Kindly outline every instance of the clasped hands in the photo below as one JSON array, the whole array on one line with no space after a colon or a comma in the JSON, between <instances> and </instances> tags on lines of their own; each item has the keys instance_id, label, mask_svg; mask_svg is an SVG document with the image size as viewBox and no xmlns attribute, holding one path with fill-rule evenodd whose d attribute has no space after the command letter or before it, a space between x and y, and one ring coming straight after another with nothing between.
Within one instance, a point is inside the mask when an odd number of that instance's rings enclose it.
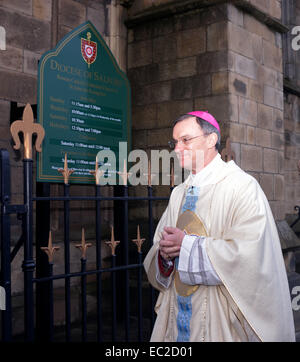
<instances>
[{"instance_id":1,"label":"clasped hands","mask_svg":"<svg viewBox=\"0 0 300 362\"><path fill-rule=\"evenodd\" d=\"M162 237L160 241L159 242L159 248L161 256L166 260L171 260L178 256L179 256L181 247L182 241L185 235L183 231L178 228L172 227L164 227L164 231L162 233Z\"/></svg>"}]
</instances>

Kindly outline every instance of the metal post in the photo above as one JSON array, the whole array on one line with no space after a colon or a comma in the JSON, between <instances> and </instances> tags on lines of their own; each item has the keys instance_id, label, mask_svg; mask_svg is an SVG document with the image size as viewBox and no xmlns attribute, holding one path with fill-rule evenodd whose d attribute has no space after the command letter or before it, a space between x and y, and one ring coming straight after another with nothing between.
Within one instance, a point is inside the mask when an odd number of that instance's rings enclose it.
<instances>
[{"instance_id":1,"label":"metal post","mask_svg":"<svg viewBox=\"0 0 300 362\"><path fill-rule=\"evenodd\" d=\"M24 203L28 209L24 219L24 232L25 236L24 249L24 260L22 266L24 274L24 314L25 336L26 341L34 341L34 304L33 281L33 274L35 267L35 263L33 259L33 213L32 190L32 179L33 163L32 159L24 159L23 162L24 166L23 170L24 180Z\"/></svg>"},{"instance_id":2,"label":"metal post","mask_svg":"<svg viewBox=\"0 0 300 362\"><path fill-rule=\"evenodd\" d=\"M37 201L36 206L36 278L41 278L49 276L51 269L48 263L48 257L41 249L41 247L47 247L50 227L50 201ZM50 339L51 335L51 331L53 328L50 316L51 312L51 303L53 306L53 292L50 296L51 288L47 282L36 283L36 323L37 339L41 341L46 341ZM46 197L50 196L50 183L41 183L39 182L36 184L37 196Z\"/></svg>"},{"instance_id":3,"label":"metal post","mask_svg":"<svg viewBox=\"0 0 300 362\"><path fill-rule=\"evenodd\" d=\"M70 210L69 201L64 201L64 247L65 269L65 275L70 273L70 241L69 234ZM71 323L70 302L71 304L70 297L70 277L66 276L65 281L65 320L66 326L65 324L66 341L69 342L71 337ZM64 184L64 196L69 198L69 184Z\"/></svg>"},{"instance_id":4,"label":"metal post","mask_svg":"<svg viewBox=\"0 0 300 362\"><path fill-rule=\"evenodd\" d=\"M97 273L97 341L102 343L102 273ZM100 270L102 266L101 255L101 215L100 200L97 200L96 203L96 264L97 270ZM96 197L100 197L101 193L100 186L96 184Z\"/></svg>"},{"instance_id":5,"label":"metal post","mask_svg":"<svg viewBox=\"0 0 300 362\"><path fill-rule=\"evenodd\" d=\"M12 319L11 296L11 274L10 251L10 215L6 211L6 206L10 204L10 171L9 154L7 150L0 150L1 171L1 210L1 280L0 286L4 288L5 292L5 311L1 312L2 334L2 341L11 341L12 337Z\"/></svg>"}]
</instances>

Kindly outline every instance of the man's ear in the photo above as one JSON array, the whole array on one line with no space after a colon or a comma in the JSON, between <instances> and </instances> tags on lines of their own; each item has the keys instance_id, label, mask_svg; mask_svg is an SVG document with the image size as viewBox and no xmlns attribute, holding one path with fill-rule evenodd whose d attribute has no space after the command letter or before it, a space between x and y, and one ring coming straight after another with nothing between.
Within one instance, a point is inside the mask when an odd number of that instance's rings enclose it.
<instances>
[{"instance_id":1,"label":"man's ear","mask_svg":"<svg viewBox=\"0 0 300 362\"><path fill-rule=\"evenodd\" d=\"M208 140L208 147L211 148L215 148L215 146L218 140L218 137L216 133L211 133L210 135L209 133Z\"/></svg>"}]
</instances>

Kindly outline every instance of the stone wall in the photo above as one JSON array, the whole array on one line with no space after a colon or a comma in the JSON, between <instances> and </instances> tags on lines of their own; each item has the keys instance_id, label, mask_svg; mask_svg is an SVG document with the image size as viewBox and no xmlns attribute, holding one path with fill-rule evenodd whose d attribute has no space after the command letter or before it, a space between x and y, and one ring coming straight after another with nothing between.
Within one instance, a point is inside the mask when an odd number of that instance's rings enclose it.
<instances>
[{"instance_id":1,"label":"stone wall","mask_svg":"<svg viewBox=\"0 0 300 362\"><path fill-rule=\"evenodd\" d=\"M23 198L22 191L23 187L22 172L22 158L23 150L17 152L13 148L13 142L10 135L11 109L11 102L17 102L18 107L28 103L34 106L37 102L37 80L38 62L43 53L55 47L59 40L69 32L87 20L91 21L105 40L110 41L108 29L110 23L105 0L96 1L82 0L3 0L0 4L0 23L6 30L6 50L0 50L0 77L1 81L0 94L0 147L8 149L12 168L12 203L22 203ZM75 218L82 219L91 207L88 203L73 203ZM13 219L12 243L17 241L20 236L19 226L20 222ZM59 218L59 213L55 210L52 214L52 226L54 230L59 232ZM94 192L85 187L78 191L74 190L75 194ZM56 194L60 193L59 186L51 186L51 193ZM94 224L95 220L87 219ZM80 229L77 234L80 235ZM33 159L35 160L35 153Z\"/></svg>"},{"instance_id":2,"label":"stone wall","mask_svg":"<svg viewBox=\"0 0 300 362\"><path fill-rule=\"evenodd\" d=\"M285 211L287 218L291 223L295 218L295 212L294 207L300 204L300 168L297 166L300 159L300 122L299 124L300 110L300 50L297 51L292 48L292 41L295 35L292 35L292 28L300 24L300 6L299 2L288 0L283 3L283 20L289 29L284 38L283 46L284 52L284 89L285 93L284 106L285 149L284 160L285 184ZM295 226L295 230L300 230L300 223Z\"/></svg>"},{"instance_id":3,"label":"stone wall","mask_svg":"<svg viewBox=\"0 0 300 362\"><path fill-rule=\"evenodd\" d=\"M284 220L284 171L283 167L284 151L282 43L281 12L280 1L239 1L237 7L225 2L213 1L208 8L206 1L192 2L167 1L159 3L170 4L167 11L166 5L159 8L159 4L149 1L142 1L133 5L131 18L129 18L128 75L131 81L133 93L133 137L134 147L149 150L153 148L165 148L171 135L171 121L186 112L195 109L203 109L213 113L220 123L224 147L225 141L229 136L237 164L258 179L267 196L276 219ZM141 9L144 2L144 17Z\"/></svg>"}]
</instances>

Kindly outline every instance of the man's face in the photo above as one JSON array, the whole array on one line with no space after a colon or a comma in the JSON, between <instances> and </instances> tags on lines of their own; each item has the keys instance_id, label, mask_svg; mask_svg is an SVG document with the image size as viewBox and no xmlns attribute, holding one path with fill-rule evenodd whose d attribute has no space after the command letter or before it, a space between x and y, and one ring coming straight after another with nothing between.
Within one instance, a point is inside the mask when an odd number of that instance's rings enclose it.
<instances>
[{"instance_id":1,"label":"man's face","mask_svg":"<svg viewBox=\"0 0 300 362\"><path fill-rule=\"evenodd\" d=\"M191 117L184 120L180 121L174 126L173 131L173 137L174 141L178 141L176 145L175 150L177 156L181 167L190 170L194 173L199 172L205 165L205 160L207 159L207 155L210 149L212 149L209 135L204 135L203 131L200 126L196 121L195 117L191 116Z\"/></svg>"}]
</instances>

